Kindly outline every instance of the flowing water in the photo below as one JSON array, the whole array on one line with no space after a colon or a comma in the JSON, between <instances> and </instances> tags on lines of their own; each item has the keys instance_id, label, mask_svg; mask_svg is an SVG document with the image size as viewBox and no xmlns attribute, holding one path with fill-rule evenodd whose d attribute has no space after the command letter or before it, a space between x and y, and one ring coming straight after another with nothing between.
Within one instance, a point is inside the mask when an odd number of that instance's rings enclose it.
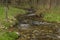
<instances>
[{"instance_id":1,"label":"flowing water","mask_svg":"<svg viewBox=\"0 0 60 40\"><path fill-rule=\"evenodd\" d=\"M20 16L18 22L19 22L17 26L16 25L11 28L10 27L10 31L17 30L17 33L19 34L19 38L18 36L17 40L60 40L60 24L59 23L55 23L43 21L41 21L39 16L33 15L31 16L27 15L29 16L24 15L26 16ZM17 16L17 18L18 18L18 17Z\"/></svg>"}]
</instances>

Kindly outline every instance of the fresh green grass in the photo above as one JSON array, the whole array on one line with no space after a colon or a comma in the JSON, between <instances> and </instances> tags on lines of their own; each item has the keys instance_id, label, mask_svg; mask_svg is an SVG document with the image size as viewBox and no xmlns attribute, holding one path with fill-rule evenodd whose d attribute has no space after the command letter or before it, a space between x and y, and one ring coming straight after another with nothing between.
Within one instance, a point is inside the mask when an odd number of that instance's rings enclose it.
<instances>
[{"instance_id":1,"label":"fresh green grass","mask_svg":"<svg viewBox=\"0 0 60 40\"><path fill-rule=\"evenodd\" d=\"M5 15L4 11L4 7L0 7L0 21L2 21L3 20Z\"/></svg>"},{"instance_id":2,"label":"fresh green grass","mask_svg":"<svg viewBox=\"0 0 60 40\"><path fill-rule=\"evenodd\" d=\"M8 13L8 17L9 17L13 16L17 14L23 14L27 11L24 10L12 7L9 7ZM1 6L3 7L0 6L0 21L4 19L5 17L6 19L6 16L5 13L6 15L5 11L5 7Z\"/></svg>"},{"instance_id":3,"label":"fresh green grass","mask_svg":"<svg viewBox=\"0 0 60 40\"><path fill-rule=\"evenodd\" d=\"M27 12L25 10L12 7L9 7L9 9L7 13L8 13L8 17L12 19L16 14L25 14ZM4 11L6 11L4 6L0 6L0 21L4 26L8 26L12 23L7 23L6 20L6 12Z\"/></svg>"},{"instance_id":4,"label":"fresh green grass","mask_svg":"<svg viewBox=\"0 0 60 40\"><path fill-rule=\"evenodd\" d=\"M49 14L48 12L44 14L44 18L43 19L47 21L54 22L60 22L60 7L56 7L51 9L50 10Z\"/></svg>"},{"instance_id":5,"label":"fresh green grass","mask_svg":"<svg viewBox=\"0 0 60 40\"><path fill-rule=\"evenodd\" d=\"M16 32L9 32L5 30L4 31L0 31L0 40L16 40L17 37L18 39L18 34L17 36Z\"/></svg>"},{"instance_id":6,"label":"fresh green grass","mask_svg":"<svg viewBox=\"0 0 60 40\"><path fill-rule=\"evenodd\" d=\"M0 28L0 40L14 40L19 36L15 33L17 32L9 32L6 30L7 31L3 30L3 32ZM0 23L1 23L6 27L7 27L12 23L8 23L4 20L6 20L5 11L5 7L4 6L0 6ZM15 16L15 15L20 13L23 14L25 13L25 10L15 8L11 7L10 7L8 11L8 17L11 18ZM0 26L1 26L1 25L0 24Z\"/></svg>"}]
</instances>

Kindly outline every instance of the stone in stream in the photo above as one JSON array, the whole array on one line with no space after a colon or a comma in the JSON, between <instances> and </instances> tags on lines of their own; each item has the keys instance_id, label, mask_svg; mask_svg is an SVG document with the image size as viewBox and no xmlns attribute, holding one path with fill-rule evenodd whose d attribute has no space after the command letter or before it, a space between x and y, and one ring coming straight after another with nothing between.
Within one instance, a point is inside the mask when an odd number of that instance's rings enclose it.
<instances>
[{"instance_id":1,"label":"stone in stream","mask_svg":"<svg viewBox=\"0 0 60 40\"><path fill-rule=\"evenodd\" d=\"M40 22L36 21L32 21L32 25L40 25Z\"/></svg>"},{"instance_id":2,"label":"stone in stream","mask_svg":"<svg viewBox=\"0 0 60 40\"><path fill-rule=\"evenodd\" d=\"M60 39L60 36L58 36L56 37Z\"/></svg>"},{"instance_id":3,"label":"stone in stream","mask_svg":"<svg viewBox=\"0 0 60 40\"><path fill-rule=\"evenodd\" d=\"M35 21L31 21L33 22L29 22L33 25L39 26L42 25L48 25L52 24L47 22Z\"/></svg>"},{"instance_id":4,"label":"stone in stream","mask_svg":"<svg viewBox=\"0 0 60 40\"><path fill-rule=\"evenodd\" d=\"M29 15L25 15L28 16L35 16L37 14L27 14Z\"/></svg>"},{"instance_id":5,"label":"stone in stream","mask_svg":"<svg viewBox=\"0 0 60 40\"><path fill-rule=\"evenodd\" d=\"M31 26L28 24L20 24L18 27L18 29L27 29Z\"/></svg>"}]
</instances>

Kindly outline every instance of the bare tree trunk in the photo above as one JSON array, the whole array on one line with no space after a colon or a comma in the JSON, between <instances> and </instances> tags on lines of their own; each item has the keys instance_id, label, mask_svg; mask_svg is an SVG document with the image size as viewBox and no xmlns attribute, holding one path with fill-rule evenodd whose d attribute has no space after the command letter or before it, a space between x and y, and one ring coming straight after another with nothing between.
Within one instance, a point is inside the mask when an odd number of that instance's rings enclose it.
<instances>
[{"instance_id":1,"label":"bare tree trunk","mask_svg":"<svg viewBox=\"0 0 60 40\"><path fill-rule=\"evenodd\" d=\"M47 5L47 9L50 9L51 7L51 0L48 0Z\"/></svg>"},{"instance_id":2,"label":"bare tree trunk","mask_svg":"<svg viewBox=\"0 0 60 40\"><path fill-rule=\"evenodd\" d=\"M6 17L6 21L8 21L8 9L9 9L8 5L8 1L6 0L5 9Z\"/></svg>"}]
</instances>

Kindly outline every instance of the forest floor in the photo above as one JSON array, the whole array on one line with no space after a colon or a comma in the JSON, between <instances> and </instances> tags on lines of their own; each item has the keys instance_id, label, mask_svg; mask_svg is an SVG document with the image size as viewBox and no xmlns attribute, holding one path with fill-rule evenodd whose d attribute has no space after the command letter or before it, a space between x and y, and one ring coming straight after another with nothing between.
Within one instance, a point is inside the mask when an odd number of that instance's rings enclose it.
<instances>
[{"instance_id":1,"label":"forest floor","mask_svg":"<svg viewBox=\"0 0 60 40\"><path fill-rule=\"evenodd\" d=\"M60 29L59 29L60 28L60 7L55 7L55 8L50 9L50 12L44 13L44 17L43 17L43 20L45 20L46 22L52 22L50 24L46 24L47 25L31 26L32 27L27 29L27 30L19 30L15 28L8 29L8 32L7 32L6 28L5 28L6 32L4 31L1 32L0 35L1 33L5 33L1 35L0 37L2 36L1 40L15 40L16 38L18 38L18 40L40 40L41 39L41 40L45 40L46 39L46 40L60 40L60 36L59 35L60 35ZM22 9L14 8L14 7L9 7L9 10L8 10L8 17L9 17L9 20L11 18L11 19L14 19L15 16L18 14L25 14L26 12L25 10ZM6 17L5 17L5 7L2 7L0 6L0 23L6 27L8 27L9 25L14 24L9 22L8 23L5 21L6 20ZM19 38L17 37L18 35L16 35L16 31L18 31L19 32L19 35L21 34L21 37L19 36ZM10 30L13 30L11 33ZM4 35L3 37L2 35ZM39 36L39 35L41 35ZM44 37L44 36L46 36ZM47 37L45 38L45 37ZM5 38L7 38L5 39ZM47 39L47 38L49 38ZM15 21L14 21L15 22ZM4 29L3 29L4 30ZM58 30L57 29L58 29ZM17 33L18 34L18 33ZM14 34L14 35L13 35ZM12 36L13 35L13 36ZM16 37L15 37L16 36ZM9 39L10 38L10 39ZM15 38L15 39L14 38ZM55 39L56 38L56 39Z\"/></svg>"}]
</instances>

